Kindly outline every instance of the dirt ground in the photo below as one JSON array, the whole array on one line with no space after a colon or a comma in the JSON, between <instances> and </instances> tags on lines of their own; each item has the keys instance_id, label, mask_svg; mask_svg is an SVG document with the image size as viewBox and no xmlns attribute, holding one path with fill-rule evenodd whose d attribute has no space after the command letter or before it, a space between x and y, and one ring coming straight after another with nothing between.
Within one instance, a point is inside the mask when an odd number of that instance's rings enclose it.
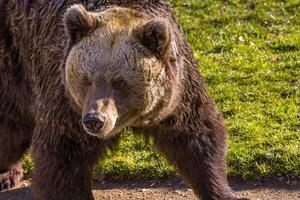
<instances>
[{"instance_id":1,"label":"dirt ground","mask_svg":"<svg viewBox=\"0 0 300 200\"><path fill-rule=\"evenodd\" d=\"M123 182L119 183L113 182L95 182L94 184L93 193L96 200L139 200L192 200L196 199L191 189L178 180L168 181L161 182L156 181L138 182ZM230 179L230 184L234 191L240 196L247 197L254 200L300 200L300 180L287 181L279 179L260 181L243 181L235 179ZM24 181L19 188L4 191L0 193L0 200L33 200L30 190L30 181Z\"/></svg>"}]
</instances>

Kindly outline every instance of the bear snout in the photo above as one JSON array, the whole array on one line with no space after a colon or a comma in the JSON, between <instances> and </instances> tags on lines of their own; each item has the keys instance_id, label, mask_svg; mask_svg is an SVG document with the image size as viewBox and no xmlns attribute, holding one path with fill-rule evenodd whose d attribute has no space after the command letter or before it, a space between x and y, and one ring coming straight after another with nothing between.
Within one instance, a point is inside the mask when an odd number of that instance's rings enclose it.
<instances>
[{"instance_id":1,"label":"bear snout","mask_svg":"<svg viewBox=\"0 0 300 200\"><path fill-rule=\"evenodd\" d=\"M87 131L94 134L98 133L103 128L104 124L104 119L100 117L100 116L96 114L91 114L89 113L85 115L82 120L84 126Z\"/></svg>"}]
</instances>

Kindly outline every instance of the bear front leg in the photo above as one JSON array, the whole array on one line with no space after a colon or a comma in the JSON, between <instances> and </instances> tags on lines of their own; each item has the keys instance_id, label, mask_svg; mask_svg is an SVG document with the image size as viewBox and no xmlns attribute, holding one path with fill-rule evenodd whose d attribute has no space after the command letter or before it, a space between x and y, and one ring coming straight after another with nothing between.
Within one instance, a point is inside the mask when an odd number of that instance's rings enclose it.
<instances>
[{"instance_id":1,"label":"bear front leg","mask_svg":"<svg viewBox=\"0 0 300 200\"><path fill-rule=\"evenodd\" d=\"M78 133L69 130L65 127L58 127L66 132L63 133L50 131L51 132L43 131L38 131L34 136L33 141L32 152L35 169L33 179L33 191L35 198L43 200L90 200L94 199L92 193L91 183L92 179L91 175L92 169L99 157L104 154L105 149L110 141L102 141L83 132L78 129ZM45 130L52 130L50 129L42 129Z\"/></svg>"},{"instance_id":2,"label":"bear front leg","mask_svg":"<svg viewBox=\"0 0 300 200\"><path fill-rule=\"evenodd\" d=\"M33 191L34 195L37 199L46 200L78 200L82 199L87 200L92 200L93 198L91 190L91 169L96 159L97 155L88 155L80 146L69 139L60 137L62 138L54 138L54 140L60 140L61 146L54 146L47 144L41 140L33 142L32 154L35 168L33 178ZM54 142L58 144L58 141Z\"/></svg>"},{"instance_id":3,"label":"bear front leg","mask_svg":"<svg viewBox=\"0 0 300 200\"><path fill-rule=\"evenodd\" d=\"M203 200L241 200L245 198L239 198L234 196L227 182L226 173L226 164L225 160L226 148L226 136L222 130L214 130L217 132L206 131L202 132L198 132L194 130L190 130L178 132L170 130L159 133L154 137L154 142L157 147L166 157L169 162L174 165L185 181L190 184L197 196Z\"/></svg>"}]
</instances>

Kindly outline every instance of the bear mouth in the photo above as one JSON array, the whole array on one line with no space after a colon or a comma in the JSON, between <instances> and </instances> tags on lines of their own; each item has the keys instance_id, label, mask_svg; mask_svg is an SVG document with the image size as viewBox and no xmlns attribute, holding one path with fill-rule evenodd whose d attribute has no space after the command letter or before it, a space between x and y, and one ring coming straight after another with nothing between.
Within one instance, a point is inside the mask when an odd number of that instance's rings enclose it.
<instances>
[{"instance_id":1,"label":"bear mouth","mask_svg":"<svg viewBox=\"0 0 300 200\"><path fill-rule=\"evenodd\" d=\"M82 124L83 128L86 133L90 135L98 138L103 139L109 138L117 134L118 133L118 129L115 125L115 122L106 123L108 122L104 123L102 128L98 131L94 131L86 127L86 126L83 122Z\"/></svg>"}]
</instances>

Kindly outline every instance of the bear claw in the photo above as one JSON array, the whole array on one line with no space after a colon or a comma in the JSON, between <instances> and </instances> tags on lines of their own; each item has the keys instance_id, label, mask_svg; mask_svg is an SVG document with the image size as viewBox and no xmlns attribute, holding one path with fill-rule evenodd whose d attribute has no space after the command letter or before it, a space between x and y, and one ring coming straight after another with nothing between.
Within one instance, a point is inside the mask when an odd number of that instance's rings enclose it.
<instances>
[{"instance_id":1,"label":"bear claw","mask_svg":"<svg viewBox=\"0 0 300 200\"><path fill-rule=\"evenodd\" d=\"M20 165L16 165L5 171L2 171L1 169L0 178L0 191L3 190L9 189L14 187L18 185L20 182L23 176L23 171Z\"/></svg>"},{"instance_id":2,"label":"bear claw","mask_svg":"<svg viewBox=\"0 0 300 200\"><path fill-rule=\"evenodd\" d=\"M10 181L6 181L1 183L0 184L0 191L5 189L9 189L11 186Z\"/></svg>"}]
</instances>

